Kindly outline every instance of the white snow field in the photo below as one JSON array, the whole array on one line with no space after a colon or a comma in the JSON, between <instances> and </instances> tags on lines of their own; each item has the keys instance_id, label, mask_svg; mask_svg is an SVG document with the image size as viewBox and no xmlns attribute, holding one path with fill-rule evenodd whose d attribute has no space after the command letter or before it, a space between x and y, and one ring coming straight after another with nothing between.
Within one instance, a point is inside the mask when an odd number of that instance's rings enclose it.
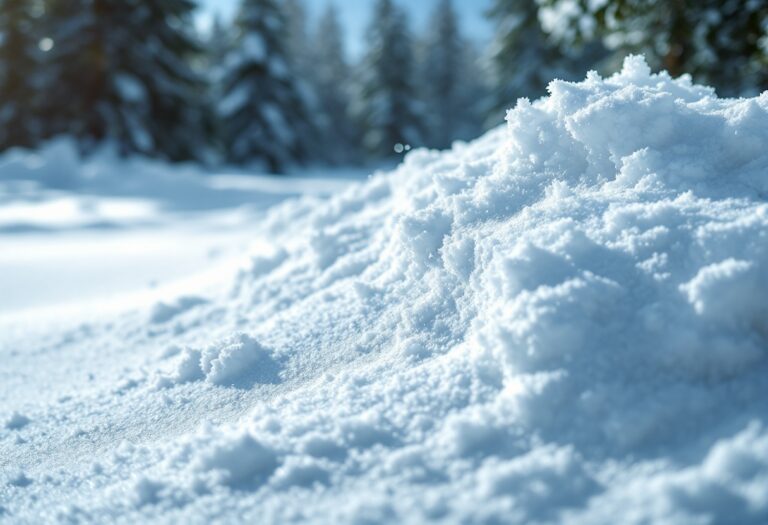
<instances>
[{"instance_id":1,"label":"white snow field","mask_svg":"<svg viewBox=\"0 0 768 525\"><path fill-rule=\"evenodd\" d=\"M414 151L399 168L337 191L314 178L266 214L231 204L251 198L238 183L215 213L147 210L128 183L69 217L76 223L113 221L119 228L60 230L33 243L30 232L15 226L0 238L0 283L25 309L2 299L0 328L0 523L272 523L741 524L768 524L768 92L755 99L718 99L711 89L651 72L641 57L630 57L619 74L603 80L593 72L581 83L552 82L549 97L510 110L507 127L447 152ZM78 237L111 234L134 243L139 256L121 244L105 250L104 264L116 263L129 282L137 259L149 267L166 265L154 287L108 282L95 249L86 273L108 288L101 296L88 281L80 303L71 267L58 274L57 242L78 253ZM178 250L157 248L142 256L141 239L178 241ZM197 250L219 242L223 256L206 258ZM0 223L13 214L25 210L3 203ZM56 290L58 308L45 303L45 287ZM252 195L267 195L264 179ZM292 191L273 190L275 202ZM245 264L240 254L252 242Z\"/></svg>"}]
</instances>

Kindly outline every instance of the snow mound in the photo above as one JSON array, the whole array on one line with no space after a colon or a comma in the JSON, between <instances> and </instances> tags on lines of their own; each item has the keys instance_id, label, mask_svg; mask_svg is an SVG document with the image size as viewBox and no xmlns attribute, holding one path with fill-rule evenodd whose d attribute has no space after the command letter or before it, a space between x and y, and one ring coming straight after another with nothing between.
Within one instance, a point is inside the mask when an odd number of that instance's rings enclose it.
<instances>
[{"instance_id":1,"label":"snow mound","mask_svg":"<svg viewBox=\"0 0 768 525\"><path fill-rule=\"evenodd\" d=\"M202 454L198 456L194 465L195 470L202 472L212 472L221 477L221 481L228 486L247 488L253 486L257 486L269 477L276 470L278 463L274 452L247 434L244 434L218 443Z\"/></svg>"},{"instance_id":2,"label":"snow mound","mask_svg":"<svg viewBox=\"0 0 768 525\"><path fill-rule=\"evenodd\" d=\"M31 423L31 420L26 416L17 412L15 412L10 415L5 422L5 428L11 430L19 430L25 427Z\"/></svg>"},{"instance_id":3,"label":"snow mound","mask_svg":"<svg viewBox=\"0 0 768 525\"><path fill-rule=\"evenodd\" d=\"M173 408L196 396L221 401L247 399L247 412L235 414L205 404L210 425L127 451L109 484L122 491L126 470L154 481L128 487L140 510L100 497L84 480L58 484L95 492L77 508L93 521L123 520L131 512L151 521L232 521L340 523L562 523L585 524L640 523L765 523L768 519L768 404L768 136L768 93L753 99L718 99L711 89L650 71L642 58L630 57L621 72L605 80L591 72L583 83L552 82L550 96L532 103L522 99L508 115L508 126L449 152L416 151L393 173L379 175L322 205L307 199L279 206L264 222L282 248L273 255L256 255L251 269L241 272L227 300L198 306L199 330L183 334L188 339L245 331L200 350L187 349L179 357L167 388L155 393ZM17 512L14 499L0 499L9 512ZM83 515L67 511L62 516L80 521Z\"/></svg>"},{"instance_id":4,"label":"snow mound","mask_svg":"<svg viewBox=\"0 0 768 525\"><path fill-rule=\"evenodd\" d=\"M171 302L158 302L153 308L150 317L150 323L160 324L168 322L191 309L207 302L203 298L188 296L190 297L180 297Z\"/></svg>"},{"instance_id":5,"label":"snow mound","mask_svg":"<svg viewBox=\"0 0 768 525\"><path fill-rule=\"evenodd\" d=\"M245 334L237 334L211 345L202 350L191 348L184 349L176 363L172 374L159 376L156 386L167 388L179 384L203 380L215 385L248 387L256 383L280 383L280 366L273 356L272 352L261 345L254 339Z\"/></svg>"},{"instance_id":6,"label":"snow mound","mask_svg":"<svg viewBox=\"0 0 768 525\"><path fill-rule=\"evenodd\" d=\"M44 155L36 155L22 149L13 149L3 155L0 161L0 181L25 181L33 180L51 187L59 189L70 187L74 184L81 167L76 145L71 139L62 138L51 141L46 147Z\"/></svg>"}]
</instances>

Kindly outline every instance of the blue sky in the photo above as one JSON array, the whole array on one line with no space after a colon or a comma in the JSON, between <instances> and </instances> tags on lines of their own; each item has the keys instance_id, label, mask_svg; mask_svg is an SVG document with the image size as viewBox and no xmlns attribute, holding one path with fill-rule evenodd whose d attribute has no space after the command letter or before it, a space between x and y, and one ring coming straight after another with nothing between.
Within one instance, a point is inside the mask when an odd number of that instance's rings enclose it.
<instances>
[{"instance_id":1,"label":"blue sky","mask_svg":"<svg viewBox=\"0 0 768 525\"><path fill-rule=\"evenodd\" d=\"M364 32L370 21L371 13L375 0L333 0L339 10L347 36L349 52L354 56L359 55L364 46ZM466 35L483 42L489 38L490 28L484 16L492 0L454 0L454 5L459 12L463 30ZM411 15L411 26L415 31L424 27L437 0L397 0ZM200 0L203 7L201 15L201 24L206 25L213 15L217 13L226 18L231 17L237 8L240 0ZM330 0L304 0L311 13L321 12Z\"/></svg>"}]
</instances>

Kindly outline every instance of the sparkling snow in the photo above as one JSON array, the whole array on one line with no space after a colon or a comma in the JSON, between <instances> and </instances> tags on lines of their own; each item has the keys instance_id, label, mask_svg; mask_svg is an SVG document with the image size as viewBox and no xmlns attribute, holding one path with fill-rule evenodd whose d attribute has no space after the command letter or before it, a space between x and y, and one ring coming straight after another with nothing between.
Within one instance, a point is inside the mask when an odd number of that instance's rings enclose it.
<instances>
[{"instance_id":1,"label":"sparkling snow","mask_svg":"<svg viewBox=\"0 0 768 525\"><path fill-rule=\"evenodd\" d=\"M30 179L40 172L53 188L63 179L112 199L140 197L161 208L146 219L163 232L174 232L190 216L205 232L204 246L221 234L234 264L179 266L178 283L166 275L148 299L105 311L0 313L0 521L11 523L427 523L679 524L767 523L768 511L768 93L753 99L718 99L710 89L651 73L642 58L630 57L621 73L604 80L592 73L581 83L552 82L549 97L533 103L522 101L508 114L508 126L448 152L413 151L399 168L326 196L305 187L272 191L216 188L191 176L173 181L170 174L111 184L107 164L86 167L88 182L16 155L0 168L0 178ZM4 251L31 233L15 232L0 236ZM242 205L250 199L275 206L266 214ZM3 290L15 281L14 267L0 276ZM129 213L122 236L140 231ZM253 240L248 257L240 258L246 239ZM4 200L0 217L13 216ZM132 166L157 173L161 166ZM172 208L185 201L193 211Z\"/></svg>"}]
</instances>

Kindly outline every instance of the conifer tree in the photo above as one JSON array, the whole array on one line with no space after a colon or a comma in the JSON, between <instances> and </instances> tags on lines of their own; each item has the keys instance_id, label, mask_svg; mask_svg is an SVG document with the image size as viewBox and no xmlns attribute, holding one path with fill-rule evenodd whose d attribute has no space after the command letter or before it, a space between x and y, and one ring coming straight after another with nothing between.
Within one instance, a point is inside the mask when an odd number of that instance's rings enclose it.
<instances>
[{"instance_id":1,"label":"conifer tree","mask_svg":"<svg viewBox=\"0 0 768 525\"><path fill-rule=\"evenodd\" d=\"M310 71L312 63L310 58L311 52L309 44L307 12L303 0L282 0L284 13L286 18L286 55L291 66L295 74L303 79L306 78Z\"/></svg>"},{"instance_id":2,"label":"conifer tree","mask_svg":"<svg viewBox=\"0 0 768 525\"><path fill-rule=\"evenodd\" d=\"M238 34L235 47L227 60L227 73L224 82L224 98L219 107L224 130L227 159L235 163L263 163L274 173L282 172L289 164L307 161L313 154L315 134L305 100L294 77L287 54L286 31L286 17L276 0L244 0L236 20Z\"/></svg>"},{"instance_id":3,"label":"conifer tree","mask_svg":"<svg viewBox=\"0 0 768 525\"><path fill-rule=\"evenodd\" d=\"M768 2L737 0L726 2L719 2L718 9L710 8L708 12L709 16L702 17L697 32L703 36L704 42L697 51L698 57L694 76L697 72L703 81L717 87L721 96L744 96L757 95L768 89Z\"/></svg>"},{"instance_id":4,"label":"conifer tree","mask_svg":"<svg viewBox=\"0 0 768 525\"><path fill-rule=\"evenodd\" d=\"M424 96L429 131L428 146L439 148L446 148L456 136L460 124L462 109L461 105L462 101L461 85L463 69L462 52L463 47L456 16L451 0L439 0L430 24L431 29L426 45L425 58L422 72L423 76Z\"/></svg>"},{"instance_id":5,"label":"conifer tree","mask_svg":"<svg viewBox=\"0 0 768 525\"><path fill-rule=\"evenodd\" d=\"M475 42L465 41L462 51L462 65L461 96L462 118L455 138L463 140L470 140L477 137L488 128L488 117L492 103L493 86L487 74L488 67L485 58L484 48ZM490 125L496 125L493 121ZM502 114L501 119L506 115Z\"/></svg>"},{"instance_id":6,"label":"conifer tree","mask_svg":"<svg viewBox=\"0 0 768 525\"><path fill-rule=\"evenodd\" d=\"M139 153L175 161L199 158L205 150L204 119L200 101L204 84L191 68L189 58L200 51L198 44L187 30L195 3L190 0L50 0L48 14L49 30L54 46L48 57L46 122L48 135L69 134L77 137L86 150L103 141L113 142L122 154Z\"/></svg>"},{"instance_id":7,"label":"conifer tree","mask_svg":"<svg viewBox=\"0 0 768 525\"><path fill-rule=\"evenodd\" d=\"M566 66L568 62L557 46L550 42L546 33L542 30L538 17L538 5L532 0L496 0L489 14L497 26L491 49L495 89L493 109L495 119L507 109L513 106L519 97L538 98L546 94L546 88L550 81L556 78L568 79L572 76Z\"/></svg>"},{"instance_id":8,"label":"conifer tree","mask_svg":"<svg viewBox=\"0 0 768 525\"><path fill-rule=\"evenodd\" d=\"M421 114L417 102L417 95L414 83L414 60L412 43L404 13L394 5L392 0L378 0L375 7L373 20L368 31L370 44L363 62L361 93L361 118L365 131L363 139L364 147L372 154L378 156L390 156L396 144L423 146Z\"/></svg>"},{"instance_id":9,"label":"conifer tree","mask_svg":"<svg viewBox=\"0 0 768 525\"><path fill-rule=\"evenodd\" d=\"M432 15L423 55L420 84L422 89L428 132L427 145L436 148L448 148L454 140L476 137L482 129L483 113L482 104L486 96L483 85L478 79L482 76L476 71L479 57L471 43L465 40L461 33L460 26L452 0L439 0Z\"/></svg>"},{"instance_id":10,"label":"conifer tree","mask_svg":"<svg viewBox=\"0 0 768 525\"><path fill-rule=\"evenodd\" d=\"M34 146L39 137L37 106L39 101L36 96L39 90L39 78L40 72L38 43L41 37L38 31L38 21L33 14L34 3L29 0L0 0L0 151L16 146L27 147Z\"/></svg>"},{"instance_id":11,"label":"conifer tree","mask_svg":"<svg viewBox=\"0 0 768 525\"><path fill-rule=\"evenodd\" d=\"M698 81L714 85L722 95L752 94L768 87L768 46L764 45L768 38L768 3L751 0L674 0L666 2L657 2L650 0L612 0L605 2L558 0L540 0L549 32L565 46L596 37L600 38L620 57L630 53L643 53L653 67L666 70L674 77L688 72ZM562 9L567 1L569 9Z\"/></svg>"},{"instance_id":12,"label":"conifer tree","mask_svg":"<svg viewBox=\"0 0 768 525\"><path fill-rule=\"evenodd\" d=\"M322 110L317 95L315 83L317 71L316 52L311 43L309 19L305 0L281 0L281 6L286 18L285 42L285 49L287 61L293 80L302 102L308 123L307 129L302 140L308 149L310 161L322 161L329 160L329 156L326 150L326 142L330 137L324 137L319 134L321 115Z\"/></svg>"},{"instance_id":13,"label":"conifer tree","mask_svg":"<svg viewBox=\"0 0 768 525\"><path fill-rule=\"evenodd\" d=\"M224 62L233 45L233 41L232 34L234 30L231 24L222 20L219 16L215 16L206 42L206 51L207 65L213 77L222 72Z\"/></svg>"},{"instance_id":14,"label":"conifer tree","mask_svg":"<svg viewBox=\"0 0 768 525\"><path fill-rule=\"evenodd\" d=\"M209 145L213 155L218 163L225 161L227 153L225 149L225 129L222 121L219 117L218 106L224 95L223 83L227 73L226 60L234 45L233 26L230 22L224 22L220 17L215 16L206 42L205 65L205 76L207 87L204 103L210 131L208 135Z\"/></svg>"},{"instance_id":15,"label":"conifer tree","mask_svg":"<svg viewBox=\"0 0 768 525\"><path fill-rule=\"evenodd\" d=\"M352 71L345 58L345 52L341 27L338 18L338 14L334 4L329 4L320 19L314 39L314 51L311 55L313 63L313 83L317 104L321 134L325 139L324 148L329 159L335 163L352 162L358 159L358 131L350 115L349 102L351 96L350 83L352 79Z\"/></svg>"}]
</instances>

